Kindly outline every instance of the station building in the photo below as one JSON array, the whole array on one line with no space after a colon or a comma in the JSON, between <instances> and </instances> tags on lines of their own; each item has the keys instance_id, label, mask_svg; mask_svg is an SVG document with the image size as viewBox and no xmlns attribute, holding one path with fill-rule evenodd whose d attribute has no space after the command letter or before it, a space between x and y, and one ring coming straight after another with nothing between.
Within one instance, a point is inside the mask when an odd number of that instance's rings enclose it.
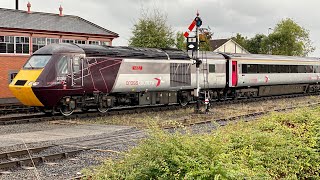
<instances>
[{"instance_id":1,"label":"station building","mask_svg":"<svg viewBox=\"0 0 320 180\"><path fill-rule=\"evenodd\" d=\"M64 43L87 44L112 45L113 39L119 37L117 33L113 32L84 19L80 17L71 15L64 15L62 6L59 9L60 13L56 14L39 12L31 12L31 3L27 3L28 11L0 8L0 99L9 99L13 97L8 87L9 84L33 52L46 45L53 43Z\"/></svg>"}]
</instances>

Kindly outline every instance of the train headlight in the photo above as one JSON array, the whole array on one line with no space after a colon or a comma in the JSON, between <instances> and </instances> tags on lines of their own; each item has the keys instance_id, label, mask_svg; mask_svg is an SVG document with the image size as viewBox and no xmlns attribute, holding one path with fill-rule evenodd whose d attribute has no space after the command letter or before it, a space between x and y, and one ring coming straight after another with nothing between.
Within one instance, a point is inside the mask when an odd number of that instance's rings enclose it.
<instances>
[{"instance_id":1,"label":"train headlight","mask_svg":"<svg viewBox=\"0 0 320 180\"><path fill-rule=\"evenodd\" d=\"M35 86L39 85L39 82L35 82L31 81L28 83L28 86Z\"/></svg>"},{"instance_id":2,"label":"train headlight","mask_svg":"<svg viewBox=\"0 0 320 180\"><path fill-rule=\"evenodd\" d=\"M39 84L39 82L35 82L31 85L34 86L40 85Z\"/></svg>"},{"instance_id":3,"label":"train headlight","mask_svg":"<svg viewBox=\"0 0 320 180\"><path fill-rule=\"evenodd\" d=\"M31 85L35 82L31 81L28 83L28 86L33 86Z\"/></svg>"}]
</instances>

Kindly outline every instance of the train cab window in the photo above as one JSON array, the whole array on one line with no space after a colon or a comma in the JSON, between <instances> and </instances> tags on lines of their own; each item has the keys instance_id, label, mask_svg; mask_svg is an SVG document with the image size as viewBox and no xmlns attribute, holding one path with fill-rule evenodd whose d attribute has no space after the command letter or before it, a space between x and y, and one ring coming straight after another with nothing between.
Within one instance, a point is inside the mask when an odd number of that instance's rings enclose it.
<instances>
[{"instance_id":1,"label":"train cab window","mask_svg":"<svg viewBox=\"0 0 320 180\"><path fill-rule=\"evenodd\" d=\"M247 73L252 74L259 72L258 71L258 65L256 64L248 64L247 67Z\"/></svg>"},{"instance_id":2,"label":"train cab window","mask_svg":"<svg viewBox=\"0 0 320 180\"><path fill-rule=\"evenodd\" d=\"M209 64L209 73L215 73L215 65L213 64Z\"/></svg>"},{"instance_id":3,"label":"train cab window","mask_svg":"<svg viewBox=\"0 0 320 180\"><path fill-rule=\"evenodd\" d=\"M57 71L59 75L63 75L68 74L68 58L67 56L63 56L59 61L57 65Z\"/></svg>"},{"instance_id":4,"label":"train cab window","mask_svg":"<svg viewBox=\"0 0 320 180\"><path fill-rule=\"evenodd\" d=\"M35 56L31 56L29 60L28 60L24 66L24 69L39 69L44 68L51 58L51 55L33 55Z\"/></svg>"}]
</instances>

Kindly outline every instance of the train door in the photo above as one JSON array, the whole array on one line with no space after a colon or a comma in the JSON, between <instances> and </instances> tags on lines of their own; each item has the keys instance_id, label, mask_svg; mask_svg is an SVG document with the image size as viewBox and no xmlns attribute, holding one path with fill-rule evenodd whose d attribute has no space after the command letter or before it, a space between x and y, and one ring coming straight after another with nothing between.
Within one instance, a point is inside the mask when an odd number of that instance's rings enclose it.
<instances>
[{"instance_id":1,"label":"train door","mask_svg":"<svg viewBox=\"0 0 320 180\"><path fill-rule=\"evenodd\" d=\"M237 86L238 77L237 62L238 61L232 61L232 85L233 87Z\"/></svg>"},{"instance_id":2,"label":"train door","mask_svg":"<svg viewBox=\"0 0 320 180\"><path fill-rule=\"evenodd\" d=\"M71 64L72 76L72 87L78 88L83 86L83 70L82 72L83 66L83 57L82 59L79 55L75 55L70 58L71 61L70 66Z\"/></svg>"}]
</instances>

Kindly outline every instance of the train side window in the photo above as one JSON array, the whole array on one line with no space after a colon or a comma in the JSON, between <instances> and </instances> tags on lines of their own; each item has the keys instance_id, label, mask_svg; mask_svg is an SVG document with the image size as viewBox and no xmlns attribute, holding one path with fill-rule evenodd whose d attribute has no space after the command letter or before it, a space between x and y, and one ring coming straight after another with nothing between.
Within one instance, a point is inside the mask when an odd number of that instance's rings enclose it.
<instances>
[{"instance_id":1,"label":"train side window","mask_svg":"<svg viewBox=\"0 0 320 180\"><path fill-rule=\"evenodd\" d=\"M215 65L213 64L209 64L209 73L215 73Z\"/></svg>"},{"instance_id":2,"label":"train side window","mask_svg":"<svg viewBox=\"0 0 320 180\"><path fill-rule=\"evenodd\" d=\"M306 70L304 65L298 65L298 73L306 73Z\"/></svg>"},{"instance_id":3,"label":"train side window","mask_svg":"<svg viewBox=\"0 0 320 180\"><path fill-rule=\"evenodd\" d=\"M289 73L289 66L287 65L279 65L279 73Z\"/></svg>"},{"instance_id":4,"label":"train side window","mask_svg":"<svg viewBox=\"0 0 320 180\"><path fill-rule=\"evenodd\" d=\"M58 74L60 75L67 74L68 74L68 58L67 56L63 56L59 61L57 65Z\"/></svg>"},{"instance_id":5,"label":"train side window","mask_svg":"<svg viewBox=\"0 0 320 180\"><path fill-rule=\"evenodd\" d=\"M254 64L249 64L248 66L247 64L247 69L249 74L253 74L257 73L258 67L258 65Z\"/></svg>"},{"instance_id":6,"label":"train side window","mask_svg":"<svg viewBox=\"0 0 320 180\"><path fill-rule=\"evenodd\" d=\"M244 74L248 73L247 66L246 64L242 64L242 73Z\"/></svg>"},{"instance_id":7,"label":"train side window","mask_svg":"<svg viewBox=\"0 0 320 180\"><path fill-rule=\"evenodd\" d=\"M278 65L269 65L269 73L278 73Z\"/></svg>"},{"instance_id":8,"label":"train side window","mask_svg":"<svg viewBox=\"0 0 320 180\"><path fill-rule=\"evenodd\" d=\"M269 72L268 67L268 65L259 64L258 67L258 73L268 73Z\"/></svg>"},{"instance_id":9,"label":"train side window","mask_svg":"<svg viewBox=\"0 0 320 180\"><path fill-rule=\"evenodd\" d=\"M320 73L320 66L314 66L314 72L316 73Z\"/></svg>"},{"instance_id":10,"label":"train side window","mask_svg":"<svg viewBox=\"0 0 320 180\"><path fill-rule=\"evenodd\" d=\"M298 66L296 65L290 65L290 73L298 73Z\"/></svg>"},{"instance_id":11,"label":"train side window","mask_svg":"<svg viewBox=\"0 0 320 180\"><path fill-rule=\"evenodd\" d=\"M309 73L313 73L313 66L311 65L306 65L306 72Z\"/></svg>"}]
</instances>

